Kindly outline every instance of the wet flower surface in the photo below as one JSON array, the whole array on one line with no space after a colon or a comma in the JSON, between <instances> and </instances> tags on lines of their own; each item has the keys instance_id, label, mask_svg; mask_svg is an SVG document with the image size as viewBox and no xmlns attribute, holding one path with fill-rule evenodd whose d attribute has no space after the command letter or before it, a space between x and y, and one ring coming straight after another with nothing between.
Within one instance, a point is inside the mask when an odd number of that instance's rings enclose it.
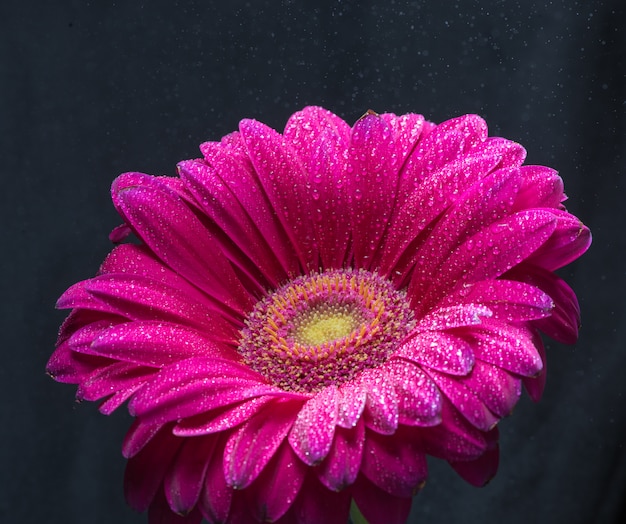
<instances>
[{"instance_id":1,"label":"wet flower surface","mask_svg":"<svg viewBox=\"0 0 626 524\"><path fill-rule=\"evenodd\" d=\"M58 307L71 309L47 369L56 380L78 384L78 398L101 402L100 410L107 415L126 402L135 420L122 447L128 460L125 482L128 503L137 510L149 510L150 521L230 523L345 524L352 501L371 524L403 524L413 498L427 477L426 454L444 458L468 482L481 486L495 474L498 462L497 421L511 412L524 387L535 401L543 394L546 358L539 331L567 344L576 340L580 313L574 292L554 271L578 258L590 246L589 230L565 210L562 180L550 167L524 165L525 151L518 143L488 136L485 121L470 114L435 125L418 115L366 114L352 127L323 108L308 107L292 116L281 134L254 120L241 121L238 132L201 146L202 158L179 163L179 177L159 177L127 172L114 182L111 195L124 224L111 235L118 242L131 232L141 241L116 246L93 278L74 285L59 299Z\"/></svg>"}]
</instances>

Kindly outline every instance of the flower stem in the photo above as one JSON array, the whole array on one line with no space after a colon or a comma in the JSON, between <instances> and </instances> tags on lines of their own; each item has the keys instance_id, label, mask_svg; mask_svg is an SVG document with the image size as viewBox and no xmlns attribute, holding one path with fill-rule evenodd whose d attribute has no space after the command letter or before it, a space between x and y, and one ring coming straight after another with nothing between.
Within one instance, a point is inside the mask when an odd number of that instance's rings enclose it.
<instances>
[{"instance_id":1,"label":"flower stem","mask_svg":"<svg viewBox=\"0 0 626 524\"><path fill-rule=\"evenodd\" d=\"M350 518L351 524L368 524L367 520L364 517L354 501L352 499L350 510Z\"/></svg>"}]
</instances>

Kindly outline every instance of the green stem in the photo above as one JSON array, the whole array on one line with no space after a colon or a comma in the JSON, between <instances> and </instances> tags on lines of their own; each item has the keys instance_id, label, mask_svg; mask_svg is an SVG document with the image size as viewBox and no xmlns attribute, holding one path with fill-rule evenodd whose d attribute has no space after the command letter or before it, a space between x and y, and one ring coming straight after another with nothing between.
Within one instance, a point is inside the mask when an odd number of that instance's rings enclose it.
<instances>
[{"instance_id":1,"label":"green stem","mask_svg":"<svg viewBox=\"0 0 626 524\"><path fill-rule=\"evenodd\" d=\"M369 524L365 518L362 514L353 499L351 503L350 514L351 524Z\"/></svg>"}]
</instances>

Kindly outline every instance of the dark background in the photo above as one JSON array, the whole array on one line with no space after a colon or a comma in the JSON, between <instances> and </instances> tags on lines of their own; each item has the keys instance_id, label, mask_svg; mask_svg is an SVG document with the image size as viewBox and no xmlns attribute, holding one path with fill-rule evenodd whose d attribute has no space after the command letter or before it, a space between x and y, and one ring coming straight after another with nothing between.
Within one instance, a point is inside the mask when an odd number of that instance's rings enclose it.
<instances>
[{"instance_id":1,"label":"dark background","mask_svg":"<svg viewBox=\"0 0 626 524\"><path fill-rule=\"evenodd\" d=\"M576 348L549 343L549 374L545 397L537 406L524 397L511 418L501 422L502 460L499 474L487 488L476 489L459 480L446 464L433 461L429 482L414 504L411 523L617 523L626 521L626 439L625 254L626 22L622 0L592 1L342 1L97 2L65 1L51 2L3 1L0 7L0 110L2 330L0 433L0 523L141 523L147 520L126 507L122 495L123 460L119 448L130 418L122 411L106 419L93 405L73 403L74 387L56 384L43 373L64 313L53 310L55 300L72 282L92 276L110 248L107 234L118 222L108 195L111 182L123 170L173 174L176 161L198 156L197 144L234 130L242 117L255 117L280 130L291 113L308 104L322 104L352 123L366 111L419 112L436 121L475 111L487 119L492 133L519 141L528 149L528 162L557 167L565 181L570 209L591 227L595 242L587 256L562 273L579 293L584 325Z\"/></svg>"}]
</instances>

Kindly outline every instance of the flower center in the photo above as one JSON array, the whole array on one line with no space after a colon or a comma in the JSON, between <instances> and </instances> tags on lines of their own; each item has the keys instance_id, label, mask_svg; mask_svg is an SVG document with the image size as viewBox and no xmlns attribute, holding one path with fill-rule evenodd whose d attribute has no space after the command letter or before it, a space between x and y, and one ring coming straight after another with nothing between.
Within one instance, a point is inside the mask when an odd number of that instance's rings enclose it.
<instances>
[{"instance_id":1,"label":"flower center","mask_svg":"<svg viewBox=\"0 0 626 524\"><path fill-rule=\"evenodd\" d=\"M338 385L353 378L362 370L383 364L414 325L413 315L403 292L395 289L392 283L371 272L347 269L330 271L299 277L286 284L259 302L247 318L238 349L247 365L264 375L272 383L286 390L312 392L333 384Z\"/></svg>"}]
</instances>

